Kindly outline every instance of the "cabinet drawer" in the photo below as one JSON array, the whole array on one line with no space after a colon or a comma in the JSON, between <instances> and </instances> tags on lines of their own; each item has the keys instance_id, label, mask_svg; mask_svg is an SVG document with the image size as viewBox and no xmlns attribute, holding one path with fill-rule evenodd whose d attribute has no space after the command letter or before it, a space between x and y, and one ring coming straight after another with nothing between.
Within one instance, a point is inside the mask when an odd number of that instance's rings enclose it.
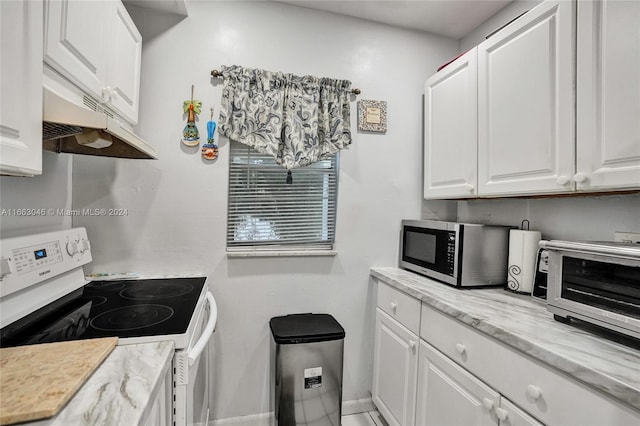
<instances>
[{"instance_id":1,"label":"cabinet drawer","mask_svg":"<svg viewBox=\"0 0 640 426\"><path fill-rule=\"evenodd\" d=\"M417 299L402 292L382 282L378 282L378 295L377 306L383 311L399 322L404 326L417 335L419 332L421 302Z\"/></svg>"},{"instance_id":2,"label":"cabinet drawer","mask_svg":"<svg viewBox=\"0 0 640 426\"><path fill-rule=\"evenodd\" d=\"M505 396L534 417L547 424L570 425L621 425L640 424L640 413L605 396L524 355L448 316L424 305L422 311L420 336L426 341Z\"/></svg>"}]
</instances>

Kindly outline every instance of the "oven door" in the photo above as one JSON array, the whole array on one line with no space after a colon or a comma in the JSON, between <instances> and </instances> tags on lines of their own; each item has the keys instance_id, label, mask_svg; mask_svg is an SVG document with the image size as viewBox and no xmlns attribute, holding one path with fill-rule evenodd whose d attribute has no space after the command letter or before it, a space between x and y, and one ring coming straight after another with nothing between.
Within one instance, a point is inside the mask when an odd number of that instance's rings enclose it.
<instances>
[{"instance_id":1,"label":"oven door","mask_svg":"<svg viewBox=\"0 0 640 426\"><path fill-rule=\"evenodd\" d=\"M565 309L561 316L583 319L626 334L640 336L640 265L639 261L594 254L550 251L550 265L549 286L552 294L547 296L549 306Z\"/></svg>"},{"instance_id":2,"label":"oven door","mask_svg":"<svg viewBox=\"0 0 640 426\"><path fill-rule=\"evenodd\" d=\"M175 389L175 405L174 409L176 426L206 426L209 419L209 342L217 321L217 308L215 300L210 292L207 292L204 305L196 314L197 327L192 340L195 344L190 344L188 348L176 352L176 367L174 375Z\"/></svg>"},{"instance_id":3,"label":"oven door","mask_svg":"<svg viewBox=\"0 0 640 426\"><path fill-rule=\"evenodd\" d=\"M412 223L417 221L404 221L400 241L400 266L454 285L458 284L458 278L457 269L458 257L457 245L461 227L451 223L435 224L428 227L422 226L413 226ZM440 225L441 229L436 227Z\"/></svg>"}]
</instances>

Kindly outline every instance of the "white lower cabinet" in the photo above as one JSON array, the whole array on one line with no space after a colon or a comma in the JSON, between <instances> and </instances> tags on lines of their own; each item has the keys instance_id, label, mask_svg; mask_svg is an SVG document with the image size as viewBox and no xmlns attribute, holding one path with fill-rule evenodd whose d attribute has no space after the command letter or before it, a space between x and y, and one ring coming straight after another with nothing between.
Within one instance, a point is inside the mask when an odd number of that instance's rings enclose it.
<instances>
[{"instance_id":1,"label":"white lower cabinet","mask_svg":"<svg viewBox=\"0 0 640 426\"><path fill-rule=\"evenodd\" d=\"M379 411L390 426L414 425L418 354L418 345L419 337L378 308L376 314L373 384L372 398Z\"/></svg>"},{"instance_id":2,"label":"white lower cabinet","mask_svg":"<svg viewBox=\"0 0 640 426\"><path fill-rule=\"evenodd\" d=\"M621 426L640 425L640 412L612 399L553 368L447 315L392 286L379 282L377 294L372 399L382 416L390 426L470 426L483 425L506 426L574 425L587 426Z\"/></svg>"},{"instance_id":3,"label":"white lower cabinet","mask_svg":"<svg viewBox=\"0 0 640 426\"><path fill-rule=\"evenodd\" d=\"M416 424L426 426L431 425L435 426L452 425L466 426L485 425L498 425L493 409L499 405L500 395L474 376L456 364L423 340L420 341L419 370Z\"/></svg>"},{"instance_id":4,"label":"white lower cabinet","mask_svg":"<svg viewBox=\"0 0 640 426\"><path fill-rule=\"evenodd\" d=\"M416 425L427 426L482 426L486 425L517 426L541 426L542 424L527 414L479 379L461 367L423 340L420 343Z\"/></svg>"},{"instance_id":5,"label":"white lower cabinet","mask_svg":"<svg viewBox=\"0 0 640 426\"><path fill-rule=\"evenodd\" d=\"M147 419L143 424L146 426L168 426L173 425L172 409L173 393L173 383L172 366L170 366L167 371L158 391L157 395L153 401L148 404L151 406Z\"/></svg>"},{"instance_id":6,"label":"white lower cabinet","mask_svg":"<svg viewBox=\"0 0 640 426\"><path fill-rule=\"evenodd\" d=\"M542 426L542 423L539 422L511 402L503 396L500 398L500 406L495 409L496 416L498 417L502 426Z\"/></svg>"},{"instance_id":7,"label":"white lower cabinet","mask_svg":"<svg viewBox=\"0 0 640 426\"><path fill-rule=\"evenodd\" d=\"M493 406L493 413L503 425L537 424L535 420L550 425L612 426L617 425L623 426L640 424L640 413L608 398L568 377L444 314L423 303L421 314L420 336L423 342L436 349L440 356L450 361L467 374L475 377L500 394L500 403ZM428 393L424 394L418 393L419 405L425 403L420 400L434 397ZM420 353L421 369L425 357ZM449 407L458 404L452 400ZM486 424L476 422L467 424ZM508 403L505 398L513 403Z\"/></svg>"}]
</instances>

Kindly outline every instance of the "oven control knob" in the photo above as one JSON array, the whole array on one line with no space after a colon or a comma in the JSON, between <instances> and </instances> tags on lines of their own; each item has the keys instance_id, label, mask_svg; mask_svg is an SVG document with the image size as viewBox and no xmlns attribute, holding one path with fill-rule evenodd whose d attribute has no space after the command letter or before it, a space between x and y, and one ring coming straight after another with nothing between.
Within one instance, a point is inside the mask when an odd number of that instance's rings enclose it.
<instances>
[{"instance_id":1,"label":"oven control knob","mask_svg":"<svg viewBox=\"0 0 640 426\"><path fill-rule=\"evenodd\" d=\"M69 241L66 246L66 250L69 255L73 257L75 254L79 252L79 248L77 243L75 242Z\"/></svg>"},{"instance_id":2,"label":"oven control knob","mask_svg":"<svg viewBox=\"0 0 640 426\"><path fill-rule=\"evenodd\" d=\"M80 251L82 252L89 251L90 249L90 245L89 241L85 239L81 239L80 242L79 247L80 245Z\"/></svg>"},{"instance_id":3,"label":"oven control knob","mask_svg":"<svg viewBox=\"0 0 640 426\"><path fill-rule=\"evenodd\" d=\"M0 261L0 280L2 280L5 276L15 272L15 270L13 262L11 258L1 258Z\"/></svg>"}]
</instances>

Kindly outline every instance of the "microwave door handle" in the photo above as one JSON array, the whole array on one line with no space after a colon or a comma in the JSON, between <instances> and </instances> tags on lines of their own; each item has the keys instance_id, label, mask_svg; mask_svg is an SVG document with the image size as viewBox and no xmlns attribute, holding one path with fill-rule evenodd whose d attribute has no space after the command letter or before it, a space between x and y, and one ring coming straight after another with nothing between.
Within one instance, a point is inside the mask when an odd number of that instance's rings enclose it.
<instances>
[{"instance_id":1,"label":"microwave door handle","mask_svg":"<svg viewBox=\"0 0 640 426\"><path fill-rule=\"evenodd\" d=\"M201 354L208 342L215 328L217 321L217 305L212 293L208 291L205 296L210 308L210 316L202 334L197 342L188 353L188 365L192 366Z\"/></svg>"}]
</instances>

